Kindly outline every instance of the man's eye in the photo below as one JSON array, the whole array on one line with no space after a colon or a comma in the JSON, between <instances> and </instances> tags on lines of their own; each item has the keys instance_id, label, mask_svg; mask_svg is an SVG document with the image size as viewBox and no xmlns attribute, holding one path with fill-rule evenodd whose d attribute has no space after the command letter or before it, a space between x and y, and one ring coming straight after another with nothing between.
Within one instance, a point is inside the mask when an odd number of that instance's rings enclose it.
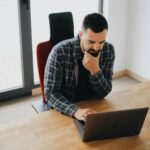
<instances>
[{"instance_id":1,"label":"man's eye","mask_svg":"<svg viewBox=\"0 0 150 150\"><path fill-rule=\"evenodd\" d=\"M96 42L90 41L89 42L90 44L94 44Z\"/></svg>"},{"instance_id":2,"label":"man's eye","mask_svg":"<svg viewBox=\"0 0 150 150\"><path fill-rule=\"evenodd\" d=\"M102 42L100 42L100 44L104 44L106 42L104 41Z\"/></svg>"}]
</instances>

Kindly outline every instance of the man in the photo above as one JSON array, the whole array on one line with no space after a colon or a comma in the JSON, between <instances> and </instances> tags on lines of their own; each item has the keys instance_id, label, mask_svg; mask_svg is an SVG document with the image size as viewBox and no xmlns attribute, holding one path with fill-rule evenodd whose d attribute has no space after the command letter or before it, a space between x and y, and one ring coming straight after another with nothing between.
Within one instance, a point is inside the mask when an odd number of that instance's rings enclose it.
<instances>
[{"instance_id":1,"label":"man","mask_svg":"<svg viewBox=\"0 0 150 150\"><path fill-rule=\"evenodd\" d=\"M106 42L106 38L108 27L106 19L101 15L97 13L92 13L85 16L82 27L82 31L80 31L78 36L74 38L63 41L59 43L54 47L49 55L46 65L45 69L44 82L44 90L46 99L48 106L52 107L58 111L68 116L75 117L76 119L86 121L86 116L91 113L94 113L94 111L88 108L84 109L79 108L75 103L80 100L84 100L88 99L97 98L101 99L107 95L111 91L112 87L112 82L111 84L113 69L113 65L115 56L114 49L112 45Z\"/></svg>"}]
</instances>

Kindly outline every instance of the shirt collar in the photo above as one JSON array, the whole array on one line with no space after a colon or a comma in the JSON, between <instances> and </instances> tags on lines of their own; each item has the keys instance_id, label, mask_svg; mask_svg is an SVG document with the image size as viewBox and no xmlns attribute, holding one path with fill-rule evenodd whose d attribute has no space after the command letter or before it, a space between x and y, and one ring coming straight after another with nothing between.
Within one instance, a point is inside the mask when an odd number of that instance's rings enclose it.
<instances>
[{"instance_id":1,"label":"shirt collar","mask_svg":"<svg viewBox=\"0 0 150 150\"><path fill-rule=\"evenodd\" d=\"M75 38L74 51L74 58L75 62L78 62L78 60L83 58L84 55L81 49L80 44L80 39L78 34Z\"/></svg>"}]
</instances>

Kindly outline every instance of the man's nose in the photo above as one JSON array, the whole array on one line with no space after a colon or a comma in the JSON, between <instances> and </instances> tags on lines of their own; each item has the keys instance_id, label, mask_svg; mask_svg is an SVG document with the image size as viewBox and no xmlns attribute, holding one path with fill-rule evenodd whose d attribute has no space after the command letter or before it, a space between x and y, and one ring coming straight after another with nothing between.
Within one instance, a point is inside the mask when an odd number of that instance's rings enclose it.
<instances>
[{"instance_id":1,"label":"man's nose","mask_svg":"<svg viewBox=\"0 0 150 150\"><path fill-rule=\"evenodd\" d=\"M100 44L99 43L95 43L94 46L94 50L96 50L96 51L100 49Z\"/></svg>"}]
</instances>

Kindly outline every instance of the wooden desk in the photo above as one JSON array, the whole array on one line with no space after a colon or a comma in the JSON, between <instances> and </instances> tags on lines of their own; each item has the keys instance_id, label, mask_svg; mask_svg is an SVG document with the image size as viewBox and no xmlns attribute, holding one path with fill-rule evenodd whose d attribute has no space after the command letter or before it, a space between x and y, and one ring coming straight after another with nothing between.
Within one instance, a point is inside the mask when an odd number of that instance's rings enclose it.
<instances>
[{"instance_id":1,"label":"wooden desk","mask_svg":"<svg viewBox=\"0 0 150 150\"><path fill-rule=\"evenodd\" d=\"M53 110L38 115L30 119L22 119L22 121L15 122L10 124L0 124L0 150L64 150L123 150L150 150L150 112L148 112L143 128L139 136L126 137L106 140L102 140L84 143L81 140L72 119L60 114ZM98 111L107 111L123 109L141 107L146 106L150 106L150 82L146 83L140 84L128 89L119 92L113 93L106 97L106 99L101 101L97 100L90 101L86 102L80 102L79 106L83 107L90 107Z\"/></svg>"}]
</instances>

